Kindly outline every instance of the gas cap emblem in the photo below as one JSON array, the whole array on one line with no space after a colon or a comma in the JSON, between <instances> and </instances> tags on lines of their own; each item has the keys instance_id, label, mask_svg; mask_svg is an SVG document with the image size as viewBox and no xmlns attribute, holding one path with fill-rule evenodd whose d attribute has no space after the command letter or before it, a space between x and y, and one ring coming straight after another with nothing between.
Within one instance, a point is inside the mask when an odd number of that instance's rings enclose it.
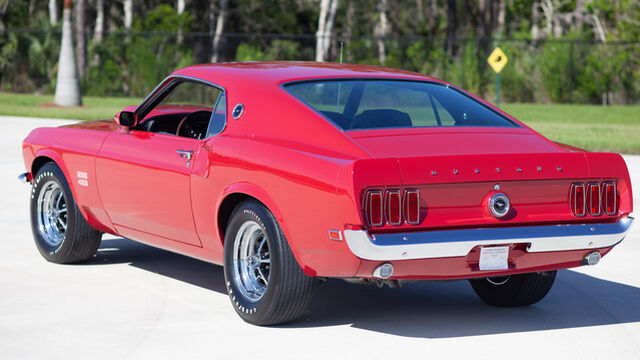
<instances>
[{"instance_id":1,"label":"gas cap emblem","mask_svg":"<svg viewBox=\"0 0 640 360\"><path fill-rule=\"evenodd\" d=\"M509 212L510 206L510 201L508 197L503 193L497 193L492 195L489 199L488 203L488 207L491 214L496 218L500 218L505 216Z\"/></svg>"},{"instance_id":2,"label":"gas cap emblem","mask_svg":"<svg viewBox=\"0 0 640 360\"><path fill-rule=\"evenodd\" d=\"M237 120L243 113L244 111L244 105L240 103L240 104L235 105L235 106L232 111L232 117Z\"/></svg>"}]
</instances>

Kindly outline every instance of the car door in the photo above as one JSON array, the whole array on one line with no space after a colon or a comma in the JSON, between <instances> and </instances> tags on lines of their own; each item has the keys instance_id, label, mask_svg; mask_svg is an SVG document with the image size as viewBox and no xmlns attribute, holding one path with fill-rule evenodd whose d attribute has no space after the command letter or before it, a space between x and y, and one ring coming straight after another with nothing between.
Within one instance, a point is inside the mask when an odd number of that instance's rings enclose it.
<instances>
[{"instance_id":1,"label":"car door","mask_svg":"<svg viewBox=\"0 0 640 360\"><path fill-rule=\"evenodd\" d=\"M175 135L178 123L185 126L184 121L187 115L199 111L212 111L222 90L203 83L176 78L177 84L170 84L163 93L149 97L150 104L141 104L136 111L140 111L142 118L140 124L128 131L115 131L107 138L98 155L96 162L96 167L99 190L103 205L116 229L121 233L130 234L134 231L184 243L201 246L193 220L190 191L190 177L194 169L194 157L200 148L202 142L199 138ZM208 120L201 132L198 137L205 137L208 125Z\"/></svg>"}]
</instances>

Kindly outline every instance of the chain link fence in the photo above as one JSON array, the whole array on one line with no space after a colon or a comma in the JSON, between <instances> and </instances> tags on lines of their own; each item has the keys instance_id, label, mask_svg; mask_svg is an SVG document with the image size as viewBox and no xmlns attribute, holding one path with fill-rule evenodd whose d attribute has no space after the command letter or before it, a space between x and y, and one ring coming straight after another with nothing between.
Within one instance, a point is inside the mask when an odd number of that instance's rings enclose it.
<instances>
[{"instance_id":1,"label":"chain link fence","mask_svg":"<svg viewBox=\"0 0 640 360\"><path fill-rule=\"evenodd\" d=\"M413 37L337 37L332 37L328 60L338 62L341 56L344 63L375 64L415 71L447 81L477 94L494 102L494 73L486 62L488 54L499 45L509 59L501 75L502 102L534 102L616 104L640 104L640 42L598 42L575 39L533 40L521 39L464 39ZM91 34L87 34L86 67L81 69L81 84L84 94L99 96L143 96L168 74L177 68L211 61L213 33L107 32L99 41ZM6 30L0 37L0 91L52 93L54 88L61 33L58 31L23 30ZM312 33L299 35L224 33L220 38L219 61L282 60L314 60L316 39Z\"/></svg>"}]
</instances>

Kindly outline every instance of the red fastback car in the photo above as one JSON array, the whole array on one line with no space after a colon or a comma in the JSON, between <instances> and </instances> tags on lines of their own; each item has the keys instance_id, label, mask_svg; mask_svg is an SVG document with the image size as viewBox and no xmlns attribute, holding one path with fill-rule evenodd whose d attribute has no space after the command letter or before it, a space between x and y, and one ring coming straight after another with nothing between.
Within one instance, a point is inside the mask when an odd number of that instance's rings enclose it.
<instances>
[{"instance_id":1,"label":"red fastback car","mask_svg":"<svg viewBox=\"0 0 640 360\"><path fill-rule=\"evenodd\" d=\"M27 172L20 177L31 183L31 222L36 245L48 262L73 263L90 259L99 247L102 232L117 235L224 266L227 291L238 314L247 322L263 325L287 322L299 318L310 302L314 279L339 278L361 283L396 284L402 280L470 279L472 287L485 302L498 306L522 306L540 301L551 288L557 270L596 263L624 238L632 222L632 185L624 161L618 154L589 152L550 141L507 114L453 85L417 73L372 66L295 62L260 62L195 65L176 71L160 83L139 106L127 107L112 120L36 129L24 140L23 151Z\"/></svg>"}]
</instances>

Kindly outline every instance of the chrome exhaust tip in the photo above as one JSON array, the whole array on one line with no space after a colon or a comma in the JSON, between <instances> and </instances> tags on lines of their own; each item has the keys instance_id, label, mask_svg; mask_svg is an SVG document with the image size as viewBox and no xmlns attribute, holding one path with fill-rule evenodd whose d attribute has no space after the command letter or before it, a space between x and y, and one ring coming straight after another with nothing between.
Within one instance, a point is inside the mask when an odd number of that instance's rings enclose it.
<instances>
[{"instance_id":1,"label":"chrome exhaust tip","mask_svg":"<svg viewBox=\"0 0 640 360\"><path fill-rule=\"evenodd\" d=\"M598 264L602 256L599 251L593 251L586 255L583 259L582 264L592 266Z\"/></svg>"},{"instance_id":2,"label":"chrome exhaust tip","mask_svg":"<svg viewBox=\"0 0 640 360\"><path fill-rule=\"evenodd\" d=\"M372 274L372 277L382 279L387 279L392 276L394 269L393 265L390 263L385 263L378 265Z\"/></svg>"}]
</instances>

